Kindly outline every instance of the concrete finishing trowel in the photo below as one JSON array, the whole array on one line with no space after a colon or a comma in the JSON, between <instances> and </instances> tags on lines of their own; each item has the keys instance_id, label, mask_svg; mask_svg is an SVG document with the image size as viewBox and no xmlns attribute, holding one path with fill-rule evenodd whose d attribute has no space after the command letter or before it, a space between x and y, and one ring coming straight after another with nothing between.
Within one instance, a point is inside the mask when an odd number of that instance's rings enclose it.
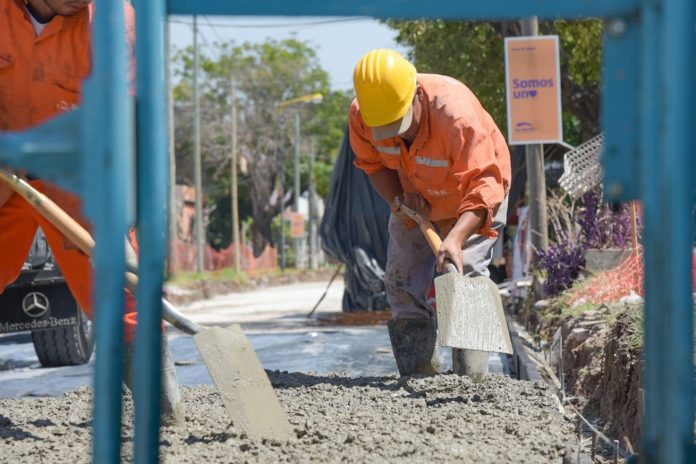
<instances>
[{"instance_id":1,"label":"concrete finishing trowel","mask_svg":"<svg viewBox=\"0 0 696 464\"><path fill-rule=\"evenodd\" d=\"M479 376L486 375L489 352L495 352L512 354L512 345L508 328L497 286L487 276L465 277L460 274L454 264L448 262L446 266L447 272L435 278L437 309L437 323L438 327L437 344L453 348L453 369L455 373ZM418 224L432 250L436 255L443 242L432 223L410 208L400 204L399 209Z\"/></svg>"},{"instance_id":2,"label":"concrete finishing trowel","mask_svg":"<svg viewBox=\"0 0 696 464\"><path fill-rule=\"evenodd\" d=\"M214 327L210 328L201 326L183 315L169 302L162 298L162 315L165 320L184 333L192 335L227 410L237 427L253 439L272 439L285 441L295 437L293 429L251 344L238 324L225 328ZM91 258L95 243L91 234L50 199L16 175L0 169L0 181L4 181L85 254ZM126 239L126 287L135 294L138 281L137 270L137 255Z\"/></svg>"}]
</instances>

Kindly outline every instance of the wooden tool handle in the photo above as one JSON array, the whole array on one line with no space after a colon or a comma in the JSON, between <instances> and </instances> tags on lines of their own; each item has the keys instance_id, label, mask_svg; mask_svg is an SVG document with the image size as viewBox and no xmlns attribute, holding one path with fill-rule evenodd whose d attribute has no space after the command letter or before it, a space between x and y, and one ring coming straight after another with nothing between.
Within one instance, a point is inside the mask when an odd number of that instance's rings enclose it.
<instances>
[{"instance_id":1,"label":"wooden tool handle","mask_svg":"<svg viewBox=\"0 0 696 464\"><path fill-rule=\"evenodd\" d=\"M21 196L35 208L39 214L45 218L84 253L91 258L93 254L95 243L90 233L81 225L64 211L58 205L45 195L37 190L24 180L15 174L0 169L0 179L6 182L15 192ZM131 292L135 292L138 282L138 277L134 273L126 272L126 286Z\"/></svg>"},{"instance_id":2,"label":"wooden tool handle","mask_svg":"<svg viewBox=\"0 0 696 464\"><path fill-rule=\"evenodd\" d=\"M442 244L442 240L431 222L415 211L399 202L397 210L402 212L417 223L426 240L430 246L434 254L437 256L439 250ZM445 267L448 272L453 272L458 273L456 266L448 260L446 260Z\"/></svg>"},{"instance_id":3,"label":"wooden tool handle","mask_svg":"<svg viewBox=\"0 0 696 464\"><path fill-rule=\"evenodd\" d=\"M417 223L420 229L424 235L434 254L437 255L438 252L442 244L442 240L431 222L412 209L400 203L399 204L397 210L402 212Z\"/></svg>"},{"instance_id":4,"label":"wooden tool handle","mask_svg":"<svg viewBox=\"0 0 696 464\"><path fill-rule=\"evenodd\" d=\"M433 225L430 221L424 220L426 221L418 225L420 229L431 248L436 256L442 245L442 240Z\"/></svg>"},{"instance_id":5,"label":"wooden tool handle","mask_svg":"<svg viewBox=\"0 0 696 464\"><path fill-rule=\"evenodd\" d=\"M29 203L45 218L84 253L91 258L95 243L89 232L50 199L18 176L0 169L0 179L6 182L10 188L25 199Z\"/></svg>"},{"instance_id":6,"label":"wooden tool handle","mask_svg":"<svg viewBox=\"0 0 696 464\"><path fill-rule=\"evenodd\" d=\"M94 240L89 232L51 200L17 175L0 169L0 181L6 182L12 190L21 196L66 237L72 242L91 259L95 244ZM186 317L165 299L162 297L162 315L164 319L182 332L193 335L201 331L202 327ZM127 271L125 274L126 288L135 295L138 284L138 277L135 273Z\"/></svg>"}]
</instances>

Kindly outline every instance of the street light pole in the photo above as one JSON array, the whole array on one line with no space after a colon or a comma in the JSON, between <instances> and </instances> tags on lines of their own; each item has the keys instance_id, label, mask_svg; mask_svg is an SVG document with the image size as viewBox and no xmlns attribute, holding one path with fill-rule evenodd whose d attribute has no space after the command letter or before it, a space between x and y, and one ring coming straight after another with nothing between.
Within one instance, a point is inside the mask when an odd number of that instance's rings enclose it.
<instances>
[{"instance_id":1,"label":"street light pole","mask_svg":"<svg viewBox=\"0 0 696 464\"><path fill-rule=\"evenodd\" d=\"M232 120L231 161L231 214L232 240L234 256L234 268L237 272L241 270L240 252L241 253L239 230L238 188L238 163L237 140L237 110L236 87L236 82L233 77L231 84L231 95L232 101L231 116Z\"/></svg>"},{"instance_id":2,"label":"street light pole","mask_svg":"<svg viewBox=\"0 0 696 464\"><path fill-rule=\"evenodd\" d=\"M295 111L295 146L294 169L294 196L293 211L297 214L299 211L299 202L301 193L300 188L300 166L301 124L301 116L299 111ZM304 268L305 261L304 258L304 238L298 237L294 239L295 263L297 268Z\"/></svg>"},{"instance_id":3,"label":"street light pole","mask_svg":"<svg viewBox=\"0 0 696 464\"><path fill-rule=\"evenodd\" d=\"M295 146L294 169L294 196L293 209L294 213L299 213L300 185L300 158L301 136L301 116L299 112L295 112ZM278 108L282 109L289 106L312 103L320 103L323 99L322 93L316 93L309 95L305 95L278 103ZM301 268L305 268L305 242L304 237L294 239L294 246L296 267Z\"/></svg>"},{"instance_id":4,"label":"street light pole","mask_svg":"<svg viewBox=\"0 0 696 464\"><path fill-rule=\"evenodd\" d=\"M308 190L309 208L309 266L311 270L316 270L318 267L317 240L317 214L316 193L316 189L313 172L315 157L316 156L314 138L310 138L309 167L309 186Z\"/></svg>"}]
</instances>

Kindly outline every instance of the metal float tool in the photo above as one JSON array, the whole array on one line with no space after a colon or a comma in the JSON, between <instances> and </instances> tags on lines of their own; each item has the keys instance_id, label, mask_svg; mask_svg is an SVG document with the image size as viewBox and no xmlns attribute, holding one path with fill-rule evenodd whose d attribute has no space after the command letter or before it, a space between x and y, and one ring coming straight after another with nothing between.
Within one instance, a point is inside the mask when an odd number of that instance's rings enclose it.
<instances>
[{"instance_id":1,"label":"metal float tool","mask_svg":"<svg viewBox=\"0 0 696 464\"><path fill-rule=\"evenodd\" d=\"M498 288L489 278L484 276L466 277L460 274L452 262L447 262L446 267L447 272L435 278L438 330L437 345L461 349L512 354L512 344ZM433 224L418 213L402 204L398 208L416 223L436 256L442 241Z\"/></svg>"}]
</instances>

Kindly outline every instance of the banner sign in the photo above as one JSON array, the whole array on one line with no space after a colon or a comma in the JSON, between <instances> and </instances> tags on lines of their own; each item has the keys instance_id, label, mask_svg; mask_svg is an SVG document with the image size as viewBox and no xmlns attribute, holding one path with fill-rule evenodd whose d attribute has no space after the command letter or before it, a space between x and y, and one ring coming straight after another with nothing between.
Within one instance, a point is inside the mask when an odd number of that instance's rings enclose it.
<instances>
[{"instance_id":1,"label":"banner sign","mask_svg":"<svg viewBox=\"0 0 696 464\"><path fill-rule=\"evenodd\" d=\"M291 238L303 238L305 235L305 218L301 213L293 212L291 215Z\"/></svg>"},{"instance_id":2,"label":"banner sign","mask_svg":"<svg viewBox=\"0 0 696 464\"><path fill-rule=\"evenodd\" d=\"M563 142L561 96L559 52L558 36L534 36L505 38L505 52L508 140L510 145L552 143Z\"/></svg>"}]
</instances>

